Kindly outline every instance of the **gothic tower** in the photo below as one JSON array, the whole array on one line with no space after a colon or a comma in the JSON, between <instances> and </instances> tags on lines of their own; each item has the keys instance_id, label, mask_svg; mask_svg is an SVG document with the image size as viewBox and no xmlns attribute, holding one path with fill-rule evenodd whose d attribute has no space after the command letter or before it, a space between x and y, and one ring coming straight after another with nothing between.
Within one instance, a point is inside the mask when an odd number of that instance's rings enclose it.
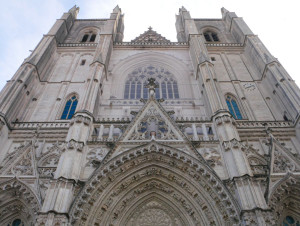
<instances>
[{"instance_id":1,"label":"gothic tower","mask_svg":"<svg viewBox=\"0 0 300 226\"><path fill-rule=\"evenodd\" d=\"M57 21L6 85L0 95L0 219L3 225L16 226L99 225L151 225L155 226L232 225L300 225L300 140L299 127L300 93L298 88L277 59L272 56L257 36L250 29L243 20L234 13L222 8L222 19L194 19L183 6L176 17L177 42L171 42L151 28L130 42L123 42L124 16L118 6L114 8L109 19L77 19L79 8L74 6Z\"/></svg>"}]
</instances>

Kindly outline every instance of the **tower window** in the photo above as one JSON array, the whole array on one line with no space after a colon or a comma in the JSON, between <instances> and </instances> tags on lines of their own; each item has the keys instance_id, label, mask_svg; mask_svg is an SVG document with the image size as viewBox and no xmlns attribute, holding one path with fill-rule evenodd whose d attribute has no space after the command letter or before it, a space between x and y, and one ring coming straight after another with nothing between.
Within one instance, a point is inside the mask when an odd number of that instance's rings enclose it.
<instances>
[{"instance_id":1,"label":"tower window","mask_svg":"<svg viewBox=\"0 0 300 226\"><path fill-rule=\"evenodd\" d=\"M88 41L93 42L94 42L96 37L96 34L92 34L90 40Z\"/></svg>"},{"instance_id":2,"label":"tower window","mask_svg":"<svg viewBox=\"0 0 300 226\"><path fill-rule=\"evenodd\" d=\"M90 34L84 34L83 38L82 38L81 42L94 42L96 38L96 34L92 33L88 33Z\"/></svg>"},{"instance_id":3,"label":"tower window","mask_svg":"<svg viewBox=\"0 0 300 226\"><path fill-rule=\"evenodd\" d=\"M89 35L87 34L86 33L83 37L81 42L86 42L88 39Z\"/></svg>"},{"instance_id":4,"label":"tower window","mask_svg":"<svg viewBox=\"0 0 300 226\"><path fill-rule=\"evenodd\" d=\"M242 116L236 100L235 98L229 95L227 95L226 98L226 102L229 110L232 115L235 119L242 119Z\"/></svg>"},{"instance_id":5,"label":"tower window","mask_svg":"<svg viewBox=\"0 0 300 226\"><path fill-rule=\"evenodd\" d=\"M204 37L207 42L218 42L220 41L218 37L217 33L208 31L204 33Z\"/></svg>"},{"instance_id":6,"label":"tower window","mask_svg":"<svg viewBox=\"0 0 300 226\"><path fill-rule=\"evenodd\" d=\"M164 98L165 99L179 99L179 94L177 82L176 82L172 73L162 68L158 68L151 66L143 68L139 68L131 73L128 78L125 84L124 95L124 99L138 99L142 98L147 99L149 90L145 87L148 83L148 78L155 78L155 81L158 86L155 90L156 99Z\"/></svg>"},{"instance_id":7,"label":"tower window","mask_svg":"<svg viewBox=\"0 0 300 226\"><path fill-rule=\"evenodd\" d=\"M75 95L73 96L66 102L63 113L62 114L61 119L71 119L75 112L78 101L76 96Z\"/></svg>"}]
</instances>

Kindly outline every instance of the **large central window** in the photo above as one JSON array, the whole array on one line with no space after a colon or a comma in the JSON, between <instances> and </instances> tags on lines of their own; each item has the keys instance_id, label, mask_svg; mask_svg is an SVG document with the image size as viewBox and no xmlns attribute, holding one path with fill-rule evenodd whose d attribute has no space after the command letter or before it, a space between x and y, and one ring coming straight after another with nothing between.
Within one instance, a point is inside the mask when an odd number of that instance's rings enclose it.
<instances>
[{"instance_id":1,"label":"large central window","mask_svg":"<svg viewBox=\"0 0 300 226\"><path fill-rule=\"evenodd\" d=\"M165 69L160 67L158 68L150 65L150 66L138 68L128 75L128 78L125 84L124 99L139 99L141 98L148 99L148 94L149 90L145 87L148 83L148 78L154 78L158 87L155 91L156 99L164 98L165 99L179 99L178 85L176 79L175 81L174 75Z\"/></svg>"}]
</instances>

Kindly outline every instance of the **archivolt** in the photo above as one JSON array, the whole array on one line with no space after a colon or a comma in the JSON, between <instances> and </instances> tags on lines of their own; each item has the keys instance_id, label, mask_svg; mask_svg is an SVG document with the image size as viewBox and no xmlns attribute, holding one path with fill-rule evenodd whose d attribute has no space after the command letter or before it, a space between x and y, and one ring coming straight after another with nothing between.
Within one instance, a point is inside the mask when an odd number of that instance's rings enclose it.
<instances>
[{"instance_id":1,"label":"archivolt","mask_svg":"<svg viewBox=\"0 0 300 226\"><path fill-rule=\"evenodd\" d=\"M148 146L137 149L129 150L114 158L98 169L79 194L72 206L70 213L72 224L81 225L126 225L134 220L134 213L144 200L159 200L157 205L168 206L169 216L178 215L178 222L183 225L231 225L238 224L239 220L239 207L227 189L222 182L212 171L206 164L178 150L161 146L153 141Z\"/></svg>"}]
</instances>

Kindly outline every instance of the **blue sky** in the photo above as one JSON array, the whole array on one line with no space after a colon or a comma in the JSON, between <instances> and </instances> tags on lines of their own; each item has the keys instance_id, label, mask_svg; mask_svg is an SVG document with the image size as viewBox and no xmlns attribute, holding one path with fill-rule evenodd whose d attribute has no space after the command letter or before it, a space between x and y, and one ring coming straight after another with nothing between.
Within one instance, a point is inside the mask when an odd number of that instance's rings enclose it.
<instances>
[{"instance_id":1,"label":"blue sky","mask_svg":"<svg viewBox=\"0 0 300 226\"><path fill-rule=\"evenodd\" d=\"M125 34L124 41L129 41L145 31L150 25L155 30L172 41L176 41L175 25L175 15L183 4L190 13L193 18L220 18L221 14L220 10L223 6L230 11L234 11L238 16L243 17L246 22L253 32L258 35L270 51L283 65L299 86L300 82L300 75L298 67L298 58L297 53L300 53L300 48L298 41L300 36L299 25L300 20L298 14L297 0L282 1L280 0L254 0L250 1L230 0L128 0L79 0L75 1L67 0L11 0L1 2L0 27L0 89L5 85L6 81L10 79L24 60L39 42L43 35L47 33L55 22L63 13L68 11L75 4L80 7L78 18L108 18L114 7L118 4L125 15Z\"/></svg>"}]
</instances>

